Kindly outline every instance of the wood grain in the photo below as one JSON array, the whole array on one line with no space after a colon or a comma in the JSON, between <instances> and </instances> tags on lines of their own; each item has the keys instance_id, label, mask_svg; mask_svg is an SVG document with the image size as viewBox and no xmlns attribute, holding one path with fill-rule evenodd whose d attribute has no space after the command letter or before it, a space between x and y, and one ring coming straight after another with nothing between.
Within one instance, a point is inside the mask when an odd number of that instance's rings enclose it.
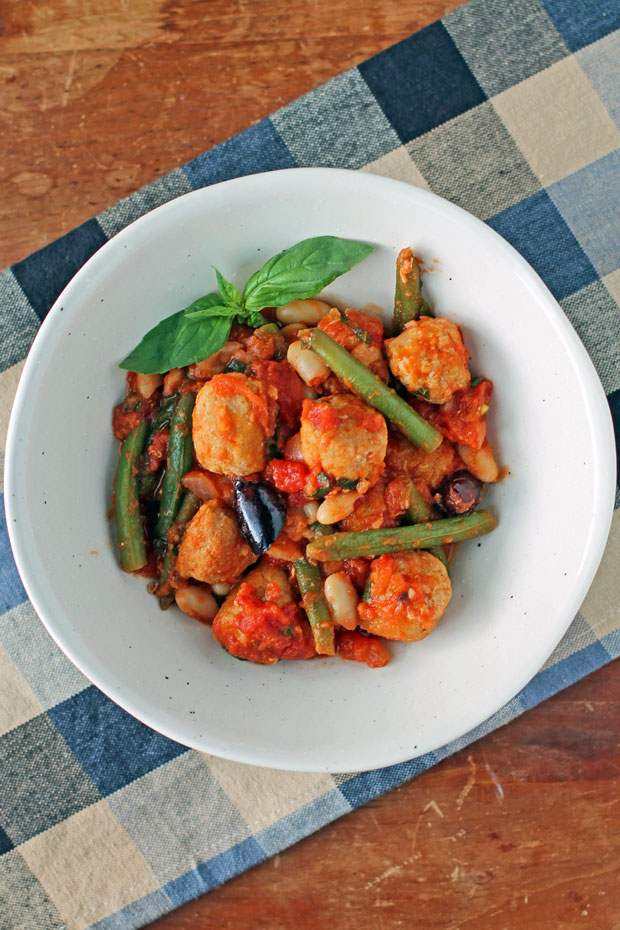
<instances>
[{"instance_id":1,"label":"wood grain","mask_svg":"<svg viewBox=\"0 0 620 930\"><path fill-rule=\"evenodd\" d=\"M151 925L151 930L247 930L396 930L571 930L583 927L620 930L620 817L619 666L616 662L411 782L343 818L280 855ZM187 0L157 3L146 0L0 0L0 182L0 266L16 261L146 183L247 126L338 73L426 25L458 5L454 0L354 2L347 0Z\"/></svg>"},{"instance_id":2,"label":"wood grain","mask_svg":"<svg viewBox=\"0 0 620 930\"><path fill-rule=\"evenodd\" d=\"M352 813L249 872L152 924L151 930L247 930L397 930L571 930L584 927L611 930L620 928L620 830L620 753L619 746L620 682L617 663L606 667L527 714L403 786Z\"/></svg>"},{"instance_id":3,"label":"wood grain","mask_svg":"<svg viewBox=\"0 0 620 930\"><path fill-rule=\"evenodd\" d=\"M332 0L204 0L155 3L148 0L11 0L0 0L1 174L4 195L0 202L0 263L2 267L25 256L136 189L264 117L291 100L441 16L459 4L453 0L429 0L413 3Z\"/></svg>"}]
</instances>

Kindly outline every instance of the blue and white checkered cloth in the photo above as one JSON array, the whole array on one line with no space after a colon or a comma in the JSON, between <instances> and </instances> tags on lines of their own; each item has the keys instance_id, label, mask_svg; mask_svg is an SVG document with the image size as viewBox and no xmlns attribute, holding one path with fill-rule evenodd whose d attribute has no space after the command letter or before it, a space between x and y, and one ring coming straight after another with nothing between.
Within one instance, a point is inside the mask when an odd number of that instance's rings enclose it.
<instances>
[{"instance_id":1,"label":"blue and white checkered cloth","mask_svg":"<svg viewBox=\"0 0 620 930\"><path fill-rule=\"evenodd\" d=\"M325 165L376 172L431 189L485 220L520 251L547 283L582 339L601 377L617 425L620 417L620 7L618 0L473 0L436 23L347 72L112 207L0 275L0 456L4 446L8 412L26 353L47 310L73 274L111 236L145 212L185 192L229 178L284 167ZM522 713L620 654L620 520L616 511L607 551L597 578L567 635L534 680L491 720L443 749L407 763L365 774L311 775L259 769L206 756L169 741L130 717L90 684L53 644L30 606L14 566L0 508L0 926L5 929L125 930L140 926L279 851Z\"/></svg>"}]
</instances>

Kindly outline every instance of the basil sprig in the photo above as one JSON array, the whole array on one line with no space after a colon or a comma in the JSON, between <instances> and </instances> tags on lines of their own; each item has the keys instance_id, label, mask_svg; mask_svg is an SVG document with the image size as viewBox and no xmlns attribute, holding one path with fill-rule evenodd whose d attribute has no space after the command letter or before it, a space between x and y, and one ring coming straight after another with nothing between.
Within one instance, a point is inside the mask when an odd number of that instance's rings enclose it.
<instances>
[{"instance_id":1,"label":"basil sprig","mask_svg":"<svg viewBox=\"0 0 620 930\"><path fill-rule=\"evenodd\" d=\"M247 282L243 294L215 268L219 291L200 298L184 309L163 320L147 333L139 344L120 364L121 369L147 374L163 372L195 363L218 351L226 343L234 319L252 327L259 327L266 321L259 311L267 307L283 306L293 300L313 297L336 278L349 270L373 251L373 247L367 244L330 236L322 236L304 240L272 257Z\"/></svg>"}]
</instances>

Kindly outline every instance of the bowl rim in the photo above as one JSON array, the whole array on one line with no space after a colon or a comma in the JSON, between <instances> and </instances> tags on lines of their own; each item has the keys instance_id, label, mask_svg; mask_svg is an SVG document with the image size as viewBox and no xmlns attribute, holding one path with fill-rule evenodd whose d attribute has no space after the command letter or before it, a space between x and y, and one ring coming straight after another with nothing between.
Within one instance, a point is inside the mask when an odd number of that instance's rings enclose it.
<instances>
[{"instance_id":1,"label":"bowl rim","mask_svg":"<svg viewBox=\"0 0 620 930\"><path fill-rule=\"evenodd\" d=\"M567 631L591 584L604 552L611 525L616 491L616 454L612 419L604 390L590 357L557 301L538 274L516 249L485 223L462 208L431 192L402 181L370 173L336 168L311 167L282 169L243 176L191 191L161 205L134 220L106 242L74 275L53 304L38 331L28 354L16 393L8 427L5 457L5 505L9 538L18 570L30 602L50 635L73 664L101 691L130 714L162 735L191 748L238 762L293 771L333 773L368 770L404 762L446 745L476 729L519 693L536 674ZM305 758L301 764L285 752L266 758L253 750L232 749L209 740L180 738L173 727L162 724L146 703L125 698L121 690L101 675L68 637L56 628L45 598L47 586L37 577L36 564L30 559L26 537L28 531L21 526L19 496L20 468L19 457L20 435L29 433L26 412L31 378L41 364L47 341L57 325L61 308L80 288L83 276L97 269L115 249L122 249L138 230L143 234L159 225L166 213L174 213L182 200L206 198L213 189L260 185L266 177L272 183L293 175L303 184L331 179L340 183L368 185L387 191L403 190L459 219L475 224L479 234L508 257L530 289L536 293L571 349L571 360L581 377L584 402L592 425L592 447L595 512L602 515L588 526L588 544L584 550L580 585L574 589L566 619L523 666L522 673L505 688L494 692L494 710L475 720L467 731L458 730L448 739L431 748L425 747L414 755L400 752L389 758L368 759L366 763L346 766L336 758L326 759L312 766Z\"/></svg>"}]
</instances>

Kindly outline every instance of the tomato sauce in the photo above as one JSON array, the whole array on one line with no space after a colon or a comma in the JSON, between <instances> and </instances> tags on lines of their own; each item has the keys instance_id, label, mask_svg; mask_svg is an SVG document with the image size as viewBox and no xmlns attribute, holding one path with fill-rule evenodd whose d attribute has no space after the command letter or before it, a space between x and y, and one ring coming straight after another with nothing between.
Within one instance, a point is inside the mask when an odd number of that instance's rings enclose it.
<instances>
[{"instance_id":1,"label":"tomato sauce","mask_svg":"<svg viewBox=\"0 0 620 930\"><path fill-rule=\"evenodd\" d=\"M370 337L371 343L381 348L383 344L383 326L380 320L355 309L347 308L346 312L346 321L342 316L336 317L336 313L330 314L318 323L318 327L345 348L351 349L351 344L360 341L356 329Z\"/></svg>"},{"instance_id":2,"label":"tomato sauce","mask_svg":"<svg viewBox=\"0 0 620 930\"><path fill-rule=\"evenodd\" d=\"M266 590L267 600L262 600L255 590L246 582L242 582L235 597L235 604L242 610L237 625L239 630L247 637L247 647L244 651L244 658L259 662L272 661L279 659L304 659L314 655L314 649L309 632L301 625L299 608L293 602L281 607L273 600L269 599L268 595L277 596L273 588L278 586L268 585Z\"/></svg>"},{"instance_id":3,"label":"tomato sauce","mask_svg":"<svg viewBox=\"0 0 620 930\"><path fill-rule=\"evenodd\" d=\"M258 378L268 385L275 387L277 392L278 416L278 425L287 438L298 430L303 398L303 383L291 366L285 361L279 362L271 360L252 363L252 375Z\"/></svg>"},{"instance_id":4,"label":"tomato sauce","mask_svg":"<svg viewBox=\"0 0 620 930\"><path fill-rule=\"evenodd\" d=\"M305 462L289 461L285 459L272 459L268 464L265 470L264 475L265 479L278 490L287 493L303 492L310 472Z\"/></svg>"},{"instance_id":5,"label":"tomato sauce","mask_svg":"<svg viewBox=\"0 0 620 930\"><path fill-rule=\"evenodd\" d=\"M371 668L384 667L389 661L389 653L378 638L364 635L358 631L347 631L343 630L338 633L336 643L337 654L343 659L365 663Z\"/></svg>"},{"instance_id":6,"label":"tomato sauce","mask_svg":"<svg viewBox=\"0 0 620 930\"><path fill-rule=\"evenodd\" d=\"M327 403L314 402L307 399L303 401L303 411L302 416L306 420L316 429L323 432L334 431L338 428L338 419L336 411Z\"/></svg>"},{"instance_id":7,"label":"tomato sauce","mask_svg":"<svg viewBox=\"0 0 620 930\"><path fill-rule=\"evenodd\" d=\"M486 417L493 388L493 382L488 379L482 379L478 384L456 391L448 402L440 405L433 405L419 398L412 399L411 403L424 419L441 432L443 436L453 442L457 442L478 450L483 444L486 434Z\"/></svg>"}]
</instances>

